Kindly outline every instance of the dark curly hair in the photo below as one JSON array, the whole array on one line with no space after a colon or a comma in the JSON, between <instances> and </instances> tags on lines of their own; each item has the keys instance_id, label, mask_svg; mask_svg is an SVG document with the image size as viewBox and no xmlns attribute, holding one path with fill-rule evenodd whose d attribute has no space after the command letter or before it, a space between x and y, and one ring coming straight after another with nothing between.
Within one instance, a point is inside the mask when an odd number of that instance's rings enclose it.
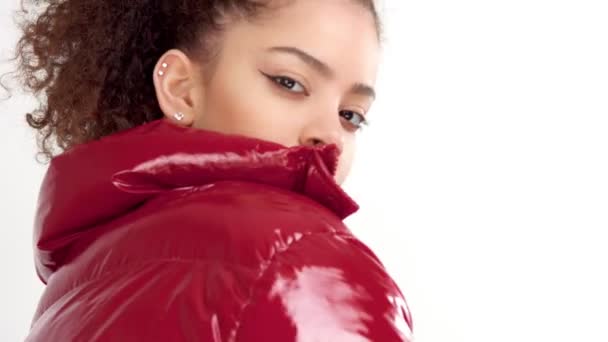
<instances>
[{"instance_id":1,"label":"dark curly hair","mask_svg":"<svg viewBox=\"0 0 608 342\"><path fill-rule=\"evenodd\" d=\"M62 150L129 128L161 118L162 114L156 99L152 77L154 68L159 58L169 49L178 48L202 63L212 63L217 50L213 37L222 30L222 23L228 14L252 20L268 7L269 0L42 0L22 0L21 10L17 13L22 33L17 45L15 57L17 63L16 76L25 91L37 96L39 107L25 116L28 124L38 131L40 152L50 159L55 146ZM356 0L372 12L380 36L380 24L373 0Z\"/></svg>"}]
</instances>

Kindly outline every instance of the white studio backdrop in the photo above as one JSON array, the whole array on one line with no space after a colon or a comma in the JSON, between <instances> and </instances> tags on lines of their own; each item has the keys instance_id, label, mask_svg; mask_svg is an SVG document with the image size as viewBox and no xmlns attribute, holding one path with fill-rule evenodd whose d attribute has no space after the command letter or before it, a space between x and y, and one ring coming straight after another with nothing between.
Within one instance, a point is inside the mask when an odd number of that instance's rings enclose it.
<instances>
[{"instance_id":1,"label":"white studio backdrop","mask_svg":"<svg viewBox=\"0 0 608 342\"><path fill-rule=\"evenodd\" d=\"M361 135L359 155L346 187L363 209L348 221L357 235L375 250L402 288L413 311L417 342L608 341L608 234L608 2L587 0L437 1L384 0L386 37L384 61L378 84L379 97L371 114L372 125ZM23 114L34 107L32 100L18 94L0 104L0 261L2 277L0 284L0 341L18 341L25 336L42 287L33 270L31 232L37 193L45 168L35 162L33 135L24 123ZM20 1L13 0L0 3L0 58L8 58L18 35L9 16ZM3 62L0 72L9 70Z\"/></svg>"}]
</instances>

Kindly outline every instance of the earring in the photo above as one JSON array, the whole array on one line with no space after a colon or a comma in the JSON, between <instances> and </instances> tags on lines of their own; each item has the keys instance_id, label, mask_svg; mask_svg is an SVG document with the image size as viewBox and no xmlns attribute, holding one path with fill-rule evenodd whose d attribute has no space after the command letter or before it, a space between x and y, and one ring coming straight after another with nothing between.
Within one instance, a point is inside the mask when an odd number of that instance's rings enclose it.
<instances>
[{"instance_id":1,"label":"earring","mask_svg":"<svg viewBox=\"0 0 608 342\"><path fill-rule=\"evenodd\" d=\"M181 112L177 112L174 114L174 118L178 121L182 121L184 119L185 115Z\"/></svg>"},{"instance_id":2,"label":"earring","mask_svg":"<svg viewBox=\"0 0 608 342\"><path fill-rule=\"evenodd\" d=\"M159 70L158 73L159 76L163 76L164 74L164 70ZM168 64L166 63L162 63L162 66L165 70L168 66Z\"/></svg>"}]
</instances>

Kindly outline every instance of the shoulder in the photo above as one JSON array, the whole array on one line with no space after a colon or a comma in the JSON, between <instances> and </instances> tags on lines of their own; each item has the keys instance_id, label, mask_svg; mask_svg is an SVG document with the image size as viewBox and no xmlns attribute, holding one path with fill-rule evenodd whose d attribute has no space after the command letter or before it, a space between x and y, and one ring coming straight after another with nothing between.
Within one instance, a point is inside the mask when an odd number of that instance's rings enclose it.
<instances>
[{"instance_id":1,"label":"shoulder","mask_svg":"<svg viewBox=\"0 0 608 342\"><path fill-rule=\"evenodd\" d=\"M282 244L255 281L247 304L241 312L235 333L238 341L284 340L386 341L411 341L412 322L408 307L402 293L376 257L364 244L351 235L338 232L326 233L312 233Z\"/></svg>"}]
</instances>

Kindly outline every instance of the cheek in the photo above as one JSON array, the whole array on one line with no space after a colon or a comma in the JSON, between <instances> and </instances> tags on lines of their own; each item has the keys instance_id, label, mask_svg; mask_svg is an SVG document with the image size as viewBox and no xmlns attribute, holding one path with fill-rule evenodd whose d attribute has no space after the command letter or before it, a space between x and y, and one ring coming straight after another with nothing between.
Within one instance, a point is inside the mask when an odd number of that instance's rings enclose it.
<instances>
[{"instance_id":1,"label":"cheek","mask_svg":"<svg viewBox=\"0 0 608 342\"><path fill-rule=\"evenodd\" d=\"M205 104L199 116L197 127L204 129L230 134L236 134L270 141L284 145L293 145L293 136L297 127L297 121L290 115L289 106L275 97L269 89L264 79L256 79L255 74L248 77L241 76L249 74L245 71L239 71L237 76L234 71L220 74L207 86L205 94Z\"/></svg>"},{"instance_id":2,"label":"cheek","mask_svg":"<svg viewBox=\"0 0 608 342\"><path fill-rule=\"evenodd\" d=\"M205 87L204 102L204 106L199 114L200 118L200 128L232 134L240 134L243 128L255 124L256 113L255 108L251 106L251 95L256 96L250 92L245 91L243 82L232 82L233 76L230 72L218 72L215 78Z\"/></svg>"},{"instance_id":3,"label":"cheek","mask_svg":"<svg viewBox=\"0 0 608 342\"><path fill-rule=\"evenodd\" d=\"M253 100L258 96L256 87L251 87L252 80L244 80L242 76L238 81L237 76L229 70L221 70L212 81L205 89L204 104L204 108L200 114L202 122L206 129L215 130L219 130L228 133L240 134L245 128L257 125L261 117L259 111L260 103Z\"/></svg>"}]
</instances>

